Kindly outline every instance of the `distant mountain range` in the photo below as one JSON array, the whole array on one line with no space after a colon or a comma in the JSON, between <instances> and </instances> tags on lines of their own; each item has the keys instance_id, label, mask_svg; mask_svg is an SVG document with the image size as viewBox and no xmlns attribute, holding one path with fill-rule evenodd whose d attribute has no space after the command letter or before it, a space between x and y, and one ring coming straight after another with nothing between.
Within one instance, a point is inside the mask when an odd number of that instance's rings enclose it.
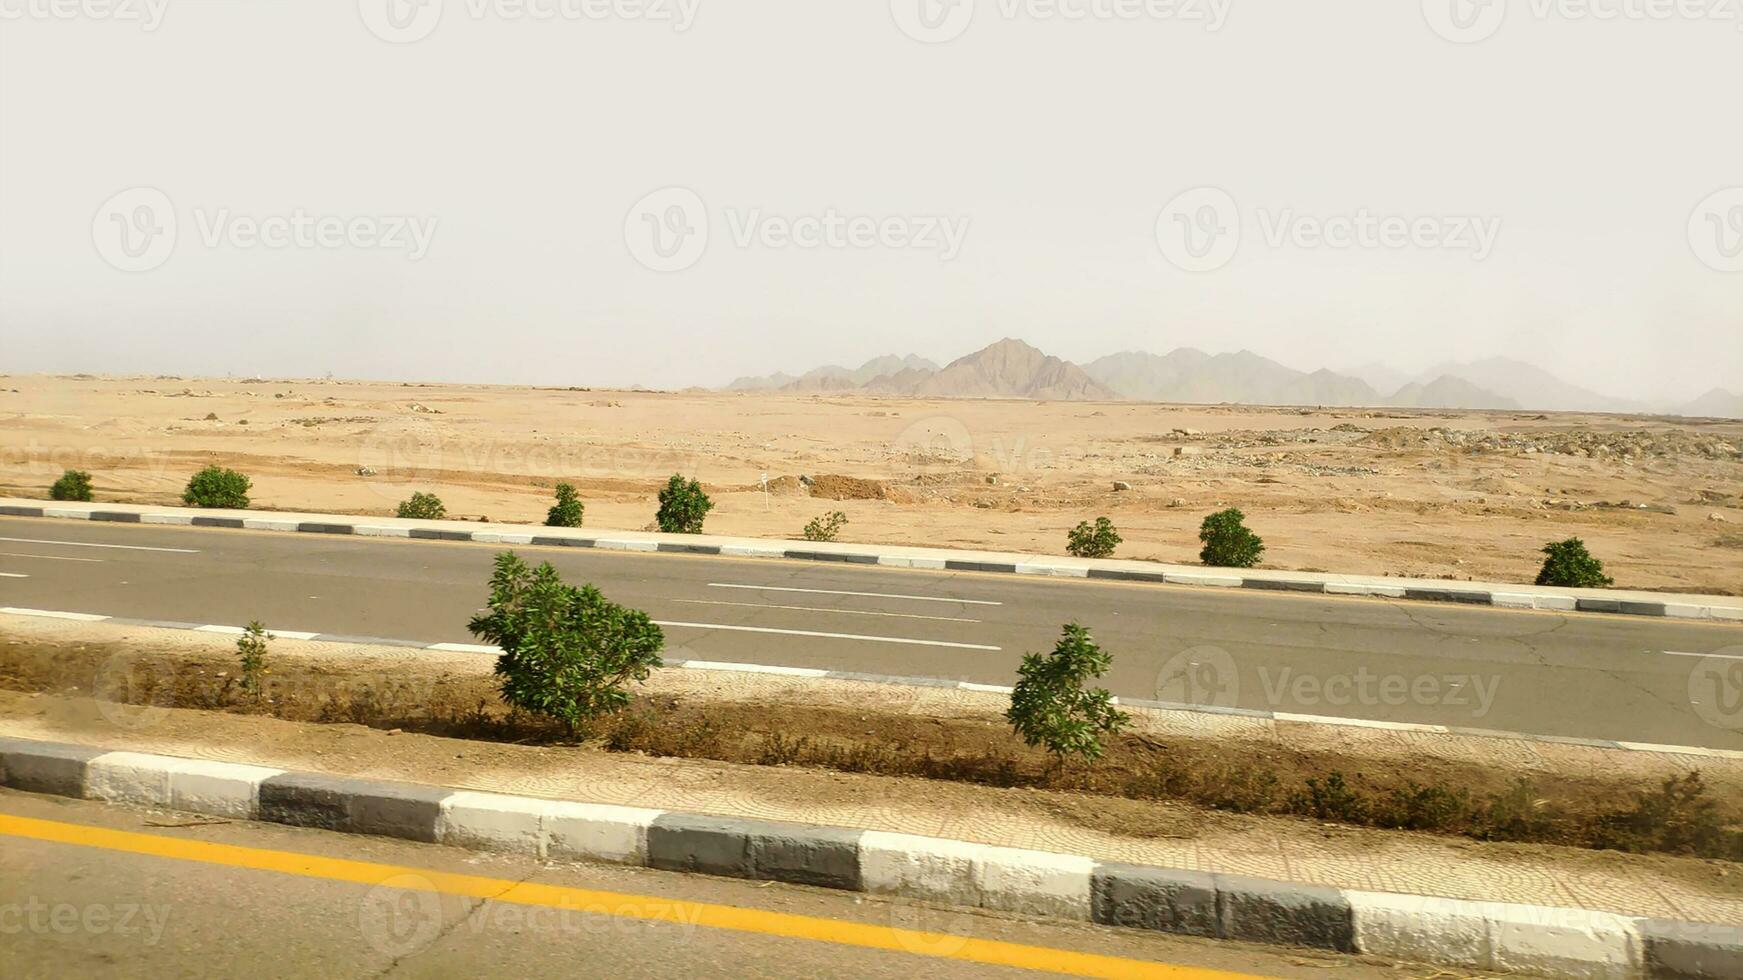
<instances>
[{"instance_id":1,"label":"distant mountain range","mask_svg":"<svg viewBox=\"0 0 1743 980\"><path fill-rule=\"evenodd\" d=\"M1506 358L1442 364L1412 377L1375 362L1345 372L1296 370L1249 351L1214 355L1184 347L1164 355L1135 351L1111 354L1080 366L1045 353L1020 340L1007 338L941 367L918 355L879 357L853 369L831 364L796 377L785 373L735 379L727 389L805 393L846 391L924 397L1003 398L1062 400L1131 400L1178 403L1619 412L1663 412L1689 416L1743 418L1743 396L1719 388L1674 409L1614 398L1564 382L1541 368Z\"/></svg>"}]
</instances>

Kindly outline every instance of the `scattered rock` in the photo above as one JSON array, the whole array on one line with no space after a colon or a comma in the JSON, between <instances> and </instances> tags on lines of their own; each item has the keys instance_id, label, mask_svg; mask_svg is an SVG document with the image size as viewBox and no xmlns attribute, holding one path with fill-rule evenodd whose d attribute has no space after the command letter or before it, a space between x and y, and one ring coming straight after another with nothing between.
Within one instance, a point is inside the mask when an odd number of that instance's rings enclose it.
<instances>
[{"instance_id":1,"label":"scattered rock","mask_svg":"<svg viewBox=\"0 0 1743 980\"><path fill-rule=\"evenodd\" d=\"M1128 491L1132 489L1132 485L1128 482L1124 481L1113 481L1112 487L1114 491L1118 492L1123 491Z\"/></svg>"},{"instance_id":2,"label":"scattered rock","mask_svg":"<svg viewBox=\"0 0 1743 980\"><path fill-rule=\"evenodd\" d=\"M359 466L356 470L357 476L368 477L375 476L376 472L373 468L366 466Z\"/></svg>"},{"instance_id":3,"label":"scattered rock","mask_svg":"<svg viewBox=\"0 0 1743 980\"><path fill-rule=\"evenodd\" d=\"M209 421L218 421L218 416L214 413L208 413L204 418L204 420Z\"/></svg>"},{"instance_id":4,"label":"scattered rock","mask_svg":"<svg viewBox=\"0 0 1743 980\"><path fill-rule=\"evenodd\" d=\"M1709 512L1706 519L1710 522L1725 523L1729 523L1729 520L1723 515L1716 512Z\"/></svg>"}]
</instances>

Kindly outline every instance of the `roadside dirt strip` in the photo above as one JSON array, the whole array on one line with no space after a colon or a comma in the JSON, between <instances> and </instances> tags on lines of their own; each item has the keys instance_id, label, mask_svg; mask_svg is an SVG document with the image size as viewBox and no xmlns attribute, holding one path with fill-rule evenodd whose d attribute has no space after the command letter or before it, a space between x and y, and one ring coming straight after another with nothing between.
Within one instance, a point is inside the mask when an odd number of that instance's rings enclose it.
<instances>
[{"instance_id":1,"label":"roadside dirt strip","mask_svg":"<svg viewBox=\"0 0 1743 980\"><path fill-rule=\"evenodd\" d=\"M1349 890L1239 876L1102 862L1090 858L871 831L530 798L0 737L0 783L24 791L571 860L596 861L730 877L778 881L1197 936L1362 953L1483 970L1528 971L1583 977L1735 977L1743 975L1743 928L1564 909Z\"/></svg>"},{"instance_id":2,"label":"roadside dirt strip","mask_svg":"<svg viewBox=\"0 0 1743 980\"><path fill-rule=\"evenodd\" d=\"M1559 589L1526 585L1170 565L1153 562L871 545L818 543L643 532L590 530L447 521L424 521L323 514L268 513L112 504L77 504L0 497L0 516L9 516L456 541L836 562L889 567L1001 573L1461 603L1499 607L1743 622L1743 601L1733 597L1584 589Z\"/></svg>"}]
</instances>

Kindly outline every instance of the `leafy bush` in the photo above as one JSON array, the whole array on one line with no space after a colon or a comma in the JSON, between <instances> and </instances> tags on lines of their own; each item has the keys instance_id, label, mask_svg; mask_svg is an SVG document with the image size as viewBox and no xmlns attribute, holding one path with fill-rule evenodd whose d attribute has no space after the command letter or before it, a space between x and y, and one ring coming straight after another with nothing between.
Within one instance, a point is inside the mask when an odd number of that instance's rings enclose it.
<instances>
[{"instance_id":1,"label":"leafy bush","mask_svg":"<svg viewBox=\"0 0 1743 980\"><path fill-rule=\"evenodd\" d=\"M1092 526L1088 521L1080 522L1068 535L1067 549L1072 556L1083 558L1105 558L1111 556L1122 540L1109 519L1105 516L1097 518Z\"/></svg>"},{"instance_id":2,"label":"leafy bush","mask_svg":"<svg viewBox=\"0 0 1743 980\"><path fill-rule=\"evenodd\" d=\"M257 699L262 692L262 676L268 672L267 655L268 641L272 638L259 621L251 621L237 641L237 648L241 669L241 686L244 691Z\"/></svg>"},{"instance_id":3,"label":"leafy bush","mask_svg":"<svg viewBox=\"0 0 1743 980\"><path fill-rule=\"evenodd\" d=\"M840 510L814 518L805 525L803 534L805 541L828 542L835 540L840 529L849 522L846 514Z\"/></svg>"},{"instance_id":4,"label":"leafy bush","mask_svg":"<svg viewBox=\"0 0 1743 980\"><path fill-rule=\"evenodd\" d=\"M50 495L53 500L88 502L92 500L92 482L89 472L68 469L62 475L50 488Z\"/></svg>"},{"instance_id":5,"label":"leafy bush","mask_svg":"<svg viewBox=\"0 0 1743 980\"><path fill-rule=\"evenodd\" d=\"M215 465L209 465L197 473L189 480L183 495L183 502L188 505L206 508L245 509L249 506L248 492L251 488L251 481L242 473Z\"/></svg>"},{"instance_id":6,"label":"leafy bush","mask_svg":"<svg viewBox=\"0 0 1743 980\"><path fill-rule=\"evenodd\" d=\"M669 533L701 533L705 516L715 505L705 494L697 481L693 479L686 481L680 474L673 474L658 496L659 504L656 520L660 530Z\"/></svg>"},{"instance_id":7,"label":"leafy bush","mask_svg":"<svg viewBox=\"0 0 1743 980\"><path fill-rule=\"evenodd\" d=\"M643 612L609 602L591 584L577 588L566 584L548 562L532 570L513 552L498 554L490 586L489 612L475 617L468 626L472 633L503 648L495 666L504 700L512 706L559 720L572 734L580 723L623 707L629 700L626 684L645 681L662 662L658 654L663 645L663 633Z\"/></svg>"},{"instance_id":8,"label":"leafy bush","mask_svg":"<svg viewBox=\"0 0 1743 980\"><path fill-rule=\"evenodd\" d=\"M556 504L548 510L545 525L553 527L581 527L583 523L584 505L579 498L576 489L569 483L558 483L555 489Z\"/></svg>"},{"instance_id":9,"label":"leafy bush","mask_svg":"<svg viewBox=\"0 0 1743 980\"><path fill-rule=\"evenodd\" d=\"M1581 539L1575 537L1563 541L1546 544L1541 551L1547 556L1536 579L1536 585L1576 588L1605 588L1611 586L1614 580L1603 574L1602 562L1589 554Z\"/></svg>"},{"instance_id":10,"label":"leafy bush","mask_svg":"<svg viewBox=\"0 0 1743 980\"><path fill-rule=\"evenodd\" d=\"M441 500L433 494L414 492L412 496L398 505L396 516L403 519L440 520L446 517L445 508Z\"/></svg>"},{"instance_id":11,"label":"leafy bush","mask_svg":"<svg viewBox=\"0 0 1743 980\"><path fill-rule=\"evenodd\" d=\"M1220 567L1249 568L1255 566L1264 550L1263 541L1243 524L1244 515L1238 508L1230 508L1205 517L1198 536L1203 544L1199 559L1206 565Z\"/></svg>"},{"instance_id":12,"label":"leafy bush","mask_svg":"<svg viewBox=\"0 0 1743 980\"><path fill-rule=\"evenodd\" d=\"M1111 664L1111 656L1099 648L1084 627L1069 622L1051 654L1030 653L1024 657L1006 718L1029 746L1041 744L1059 760L1069 753L1094 761L1103 755L1102 735L1117 733L1129 723L1129 717L1112 706L1110 693L1104 689L1084 690L1084 682L1102 675Z\"/></svg>"}]
</instances>

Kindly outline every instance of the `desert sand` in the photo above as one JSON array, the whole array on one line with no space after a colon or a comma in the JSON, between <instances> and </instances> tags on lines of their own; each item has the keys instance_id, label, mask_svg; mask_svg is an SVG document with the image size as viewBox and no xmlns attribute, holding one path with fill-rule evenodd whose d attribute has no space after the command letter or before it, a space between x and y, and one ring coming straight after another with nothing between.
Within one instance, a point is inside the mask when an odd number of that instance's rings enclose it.
<instances>
[{"instance_id":1,"label":"desert sand","mask_svg":"<svg viewBox=\"0 0 1743 980\"><path fill-rule=\"evenodd\" d=\"M1606 564L1618 587L1743 594L1743 421L1565 413L1327 409L879 397L870 395L620 391L347 381L0 375L0 493L41 498L65 467L91 471L99 500L175 504L189 475L211 461L250 475L254 507L387 515L416 489L439 494L452 517L540 523L557 481L574 482L586 502L586 526L634 530L650 526L658 487L674 472L696 476L717 502L706 530L726 534L797 538L806 520L835 509L849 515L839 540L1063 553L1067 530L1081 520L1107 514L1124 537L1118 557L1196 562L1198 523L1213 509L1239 506L1267 545L1262 567L1502 581L1530 581L1544 542L1579 535Z\"/></svg>"}]
</instances>

